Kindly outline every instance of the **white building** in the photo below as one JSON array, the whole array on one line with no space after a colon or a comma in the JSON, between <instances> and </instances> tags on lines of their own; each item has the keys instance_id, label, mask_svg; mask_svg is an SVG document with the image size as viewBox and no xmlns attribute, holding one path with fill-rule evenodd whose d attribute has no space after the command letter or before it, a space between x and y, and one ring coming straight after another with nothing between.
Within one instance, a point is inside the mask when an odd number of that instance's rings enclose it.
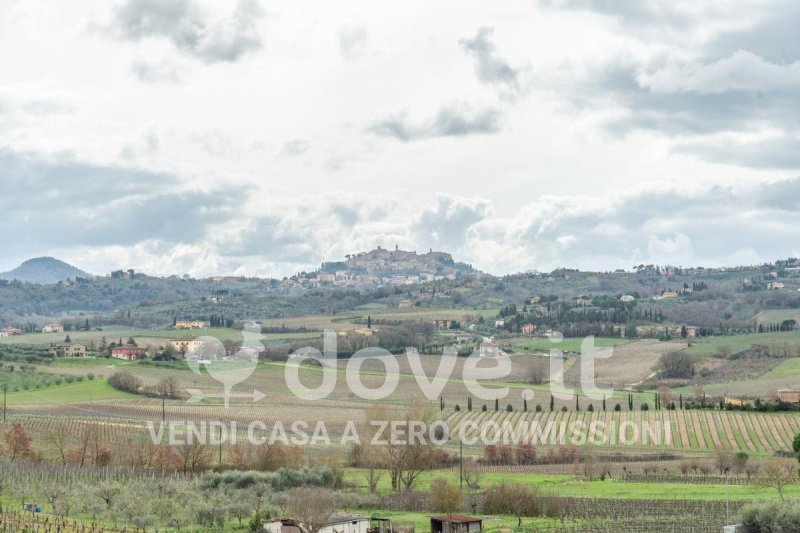
<instances>
[{"instance_id":1,"label":"white building","mask_svg":"<svg viewBox=\"0 0 800 533\"><path fill-rule=\"evenodd\" d=\"M347 513L338 512L330 515L325 526L320 529L318 533L368 533L370 526L370 518L366 516ZM294 519L287 518L283 519L270 520L263 522L263 531L267 533L301 533L301 530Z\"/></svg>"}]
</instances>

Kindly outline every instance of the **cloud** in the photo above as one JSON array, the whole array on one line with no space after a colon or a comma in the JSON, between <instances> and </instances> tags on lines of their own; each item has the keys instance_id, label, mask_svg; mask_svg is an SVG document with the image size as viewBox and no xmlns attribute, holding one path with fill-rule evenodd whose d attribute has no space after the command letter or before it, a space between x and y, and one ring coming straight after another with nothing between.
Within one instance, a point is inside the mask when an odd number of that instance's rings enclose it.
<instances>
[{"instance_id":1,"label":"cloud","mask_svg":"<svg viewBox=\"0 0 800 533\"><path fill-rule=\"evenodd\" d=\"M365 45L368 39L368 34L365 28L358 26L360 27L348 28L344 28L340 31L338 36L339 48L344 57L348 59L353 59L357 57L360 51Z\"/></svg>"},{"instance_id":2,"label":"cloud","mask_svg":"<svg viewBox=\"0 0 800 533\"><path fill-rule=\"evenodd\" d=\"M292 139L284 144L281 150L281 154L291 156L296 156L305 154L308 150L310 146L309 142L303 139Z\"/></svg>"},{"instance_id":3,"label":"cloud","mask_svg":"<svg viewBox=\"0 0 800 533\"><path fill-rule=\"evenodd\" d=\"M723 142L697 141L690 143L679 143L672 149L673 153L694 155L707 161L718 163L765 169L800 169L800 141L796 138L787 134L753 142Z\"/></svg>"},{"instance_id":4,"label":"cloud","mask_svg":"<svg viewBox=\"0 0 800 533\"><path fill-rule=\"evenodd\" d=\"M5 249L21 251L35 243L40 252L51 247L81 246L128 245L148 239L158 239L168 242L202 239L209 227L227 218L241 201L241 194L235 191L223 190L202 191L185 189L177 191L178 179L173 175L80 163L68 157L48 158L2 150L0 154L0 182L14 190L14 195L0 196L0 223L9 234L26 234L30 238L9 243Z\"/></svg>"},{"instance_id":5,"label":"cloud","mask_svg":"<svg viewBox=\"0 0 800 533\"><path fill-rule=\"evenodd\" d=\"M153 63L142 61L136 61L131 66L131 71L133 75L141 81L149 83L165 82L170 83L178 83L180 78L178 66L174 63L170 61L162 61L157 63Z\"/></svg>"},{"instance_id":6,"label":"cloud","mask_svg":"<svg viewBox=\"0 0 800 533\"><path fill-rule=\"evenodd\" d=\"M234 62L249 53L259 50L263 45L257 26L258 21L264 15L259 0L240 0L232 14L227 18L217 20L199 8L193 0L177 0L166 2L158 0L126 0L114 9L112 27L114 31L120 38L137 41L149 38L157 38L166 39L184 54L207 63Z\"/></svg>"},{"instance_id":7,"label":"cloud","mask_svg":"<svg viewBox=\"0 0 800 533\"><path fill-rule=\"evenodd\" d=\"M499 131L502 114L495 107L488 107L477 109L465 104L443 106L434 117L416 123L410 120L405 112L400 113L374 122L368 129L373 134L384 137L391 137L404 142L441 137L458 137L476 134L487 134Z\"/></svg>"},{"instance_id":8,"label":"cloud","mask_svg":"<svg viewBox=\"0 0 800 533\"><path fill-rule=\"evenodd\" d=\"M636 77L637 81L641 87L655 93L669 94L685 92L694 92L702 94L717 94L735 91L768 91L774 89L793 88L800 91L800 61L787 64L770 63L753 53L745 50L738 50L730 56L710 63L672 63L652 72L638 71Z\"/></svg>"},{"instance_id":9,"label":"cloud","mask_svg":"<svg viewBox=\"0 0 800 533\"><path fill-rule=\"evenodd\" d=\"M490 39L495 29L485 26L478 29L474 37L460 40L459 44L465 52L475 60L475 71L478 78L482 83L489 85L502 85L515 91L519 90L518 71L513 68L502 58L497 55L495 46Z\"/></svg>"},{"instance_id":10,"label":"cloud","mask_svg":"<svg viewBox=\"0 0 800 533\"><path fill-rule=\"evenodd\" d=\"M438 248L448 250L461 247L465 243L467 236L467 230L474 224L487 218L492 212L491 201L478 197L469 198L465 197L445 195L439 195L434 206L426 208L417 218L412 227L412 232L422 241Z\"/></svg>"}]
</instances>

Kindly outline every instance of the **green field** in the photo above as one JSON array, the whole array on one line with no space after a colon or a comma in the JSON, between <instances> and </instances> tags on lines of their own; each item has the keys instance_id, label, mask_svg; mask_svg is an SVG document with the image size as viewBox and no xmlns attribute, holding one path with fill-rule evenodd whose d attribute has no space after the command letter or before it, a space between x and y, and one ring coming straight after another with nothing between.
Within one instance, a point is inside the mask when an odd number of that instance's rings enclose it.
<instances>
[{"instance_id":1,"label":"green field","mask_svg":"<svg viewBox=\"0 0 800 533\"><path fill-rule=\"evenodd\" d=\"M711 356L716 355L721 347L725 347L730 349L732 353L738 353L746 350L755 345L762 345L766 346L777 345L788 343L800 345L800 331L787 332L761 333L724 336L703 337L692 340L692 346L685 348L687 352L695 355L706 356Z\"/></svg>"},{"instance_id":2,"label":"green field","mask_svg":"<svg viewBox=\"0 0 800 533\"><path fill-rule=\"evenodd\" d=\"M85 379L79 382L66 383L28 390L8 391L7 400L9 406L22 405L60 404L67 403L101 401L106 400L128 398L141 398L134 395L119 391L111 386L103 379L99 377L92 380Z\"/></svg>"}]
</instances>

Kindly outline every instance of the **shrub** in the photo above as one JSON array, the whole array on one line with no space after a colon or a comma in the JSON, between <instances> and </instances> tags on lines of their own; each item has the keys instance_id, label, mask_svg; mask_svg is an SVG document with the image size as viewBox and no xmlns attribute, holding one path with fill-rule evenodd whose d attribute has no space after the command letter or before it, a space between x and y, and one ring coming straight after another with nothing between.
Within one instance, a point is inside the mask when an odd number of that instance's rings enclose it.
<instances>
[{"instance_id":1,"label":"shrub","mask_svg":"<svg viewBox=\"0 0 800 533\"><path fill-rule=\"evenodd\" d=\"M800 508L777 503L765 504L745 507L741 513L742 533L769 533L781 531L800 531Z\"/></svg>"},{"instance_id":2,"label":"shrub","mask_svg":"<svg viewBox=\"0 0 800 533\"><path fill-rule=\"evenodd\" d=\"M121 371L116 372L108 378L108 383L113 387L121 391L134 393L138 392L142 384L139 378L127 372Z\"/></svg>"}]
</instances>

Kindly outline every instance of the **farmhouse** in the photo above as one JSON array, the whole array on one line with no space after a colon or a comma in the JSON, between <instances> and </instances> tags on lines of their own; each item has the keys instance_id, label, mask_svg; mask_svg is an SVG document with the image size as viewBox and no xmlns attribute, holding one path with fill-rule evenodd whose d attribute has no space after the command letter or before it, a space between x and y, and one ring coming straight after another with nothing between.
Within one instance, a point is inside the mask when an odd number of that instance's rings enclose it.
<instances>
[{"instance_id":1,"label":"farmhouse","mask_svg":"<svg viewBox=\"0 0 800 533\"><path fill-rule=\"evenodd\" d=\"M402 299L398 304L398 308L412 308L414 305L412 301L408 299Z\"/></svg>"},{"instance_id":2,"label":"farmhouse","mask_svg":"<svg viewBox=\"0 0 800 533\"><path fill-rule=\"evenodd\" d=\"M626 294L625 294L620 297L620 301L626 303L632 302L635 300L634 296Z\"/></svg>"},{"instance_id":3,"label":"farmhouse","mask_svg":"<svg viewBox=\"0 0 800 533\"><path fill-rule=\"evenodd\" d=\"M206 327L206 323L204 321L196 320L181 320L176 322L174 328L177 329L201 329Z\"/></svg>"},{"instance_id":4,"label":"farmhouse","mask_svg":"<svg viewBox=\"0 0 800 533\"><path fill-rule=\"evenodd\" d=\"M530 335L534 333L536 327L532 324L528 323L521 326L521 333L526 335Z\"/></svg>"},{"instance_id":5,"label":"farmhouse","mask_svg":"<svg viewBox=\"0 0 800 533\"><path fill-rule=\"evenodd\" d=\"M112 357L129 361L137 360L145 355L146 349L142 347L134 346L121 346L119 347L115 347L111 349L111 353Z\"/></svg>"},{"instance_id":6,"label":"farmhouse","mask_svg":"<svg viewBox=\"0 0 800 533\"><path fill-rule=\"evenodd\" d=\"M51 345L47 351L57 357L82 357L86 355L86 349L85 345L78 343L63 343L56 345Z\"/></svg>"},{"instance_id":7,"label":"farmhouse","mask_svg":"<svg viewBox=\"0 0 800 533\"><path fill-rule=\"evenodd\" d=\"M452 320L448 319L434 319L433 322L434 327L437 329L443 330L450 329L452 325Z\"/></svg>"},{"instance_id":8,"label":"farmhouse","mask_svg":"<svg viewBox=\"0 0 800 533\"><path fill-rule=\"evenodd\" d=\"M480 533L482 530L482 519L463 515L453 514L454 515L432 516L430 520L431 525L430 529L431 533Z\"/></svg>"},{"instance_id":9,"label":"farmhouse","mask_svg":"<svg viewBox=\"0 0 800 533\"><path fill-rule=\"evenodd\" d=\"M505 321L503 320L496 320L495 323L495 328L500 328L504 327Z\"/></svg>"},{"instance_id":10,"label":"farmhouse","mask_svg":"<svg viewBox=\"0 0 800 533\"><path fill-rule=\"evenodd\" d=\"M316 533L367 533L370 529L370 518L366 516L347 513L338 512L330 514L325 525ZM262 522L263 527L262 531L269 533L301 533L302 522L289 518L269 520Z\"/></svg>"},{"instance_id":11,"label":"farmhouse","mask_svg":"<svg viewBox=\"0 0 800 533\"><path fill-rule=\"evenodd\" d=\"M168 345L176 352L182 354L186 354L188 351L199 348L203 344L202 341L198 341L193 338L183 338L185 339L172 340L168 341Z\"/></svg>"},{"instance_id":12,"label":"farmhouse","mask_svg":"<svg viewBox=\"0 0 800 533\"><path fill-rule=\"evenodd\" d=\"M800 391L788 388L784 388L777 391L777 396L779 401L787 403L800 403Z\"/></svg>"},{"instance_id":13,"label":"farmhouse","mask_svg":"<svg viewBox=\"0 0 800 533\"><path fill-rule=\"evenodd\" d=\"M541 297L537 295L536 295L529 297L528 303L534 305L539 304L541 300Z\"/></svg>"},{"instance_id":14,"label":"farmhouse","mask_svg":"<svg viewBox=\"0 0 800 533\"><path fill-rule=\"evenodd\" d=\"M684 328L685 328L686 332L686 338L695 338L697 335L697 327L685 325L676 327L673 333L674 337L682 337Z\"/></svg>"},{"instance_id":15,"label":"farmhouse","mask_svg":"<svg viewBox=\"0 0 800 533\"><path fill-rule=\"evenodd\" d=\"M767 284L767 289L770 290L779 290L784 288L785 286L783 282L771 282Z\"/></svg>"},{"instance_id":16,"label":"farmhouse","mask_svg":"<svg viewBox=\"0 0 800 533\"><path fill-rule=\"evenodd\" d=\"M4 330L0 330L0 338L7 337L8 337L8 333Z\"/></svg>"},{"instance_id":17,"label":"farmhouse","mask_svg":"<svg viewBox=\"0 0 800 533\"><path fill-rule=\"evenodd\" d=\"M8 336L19 335L23 334L24 333L22 329L11 327L9 327L5 330Z\"/></svg>"},{"instance_id":18,"label":"farmhouse","mask_svg":"<svg viewBox=\"0 0 800 533\"><path fill-rule=\"evenodd\" d=\"M62 324L56 323L51 323L46 325L42 329L42 333L61 333L65 330Z\"/></svg>"}]
</instances>

